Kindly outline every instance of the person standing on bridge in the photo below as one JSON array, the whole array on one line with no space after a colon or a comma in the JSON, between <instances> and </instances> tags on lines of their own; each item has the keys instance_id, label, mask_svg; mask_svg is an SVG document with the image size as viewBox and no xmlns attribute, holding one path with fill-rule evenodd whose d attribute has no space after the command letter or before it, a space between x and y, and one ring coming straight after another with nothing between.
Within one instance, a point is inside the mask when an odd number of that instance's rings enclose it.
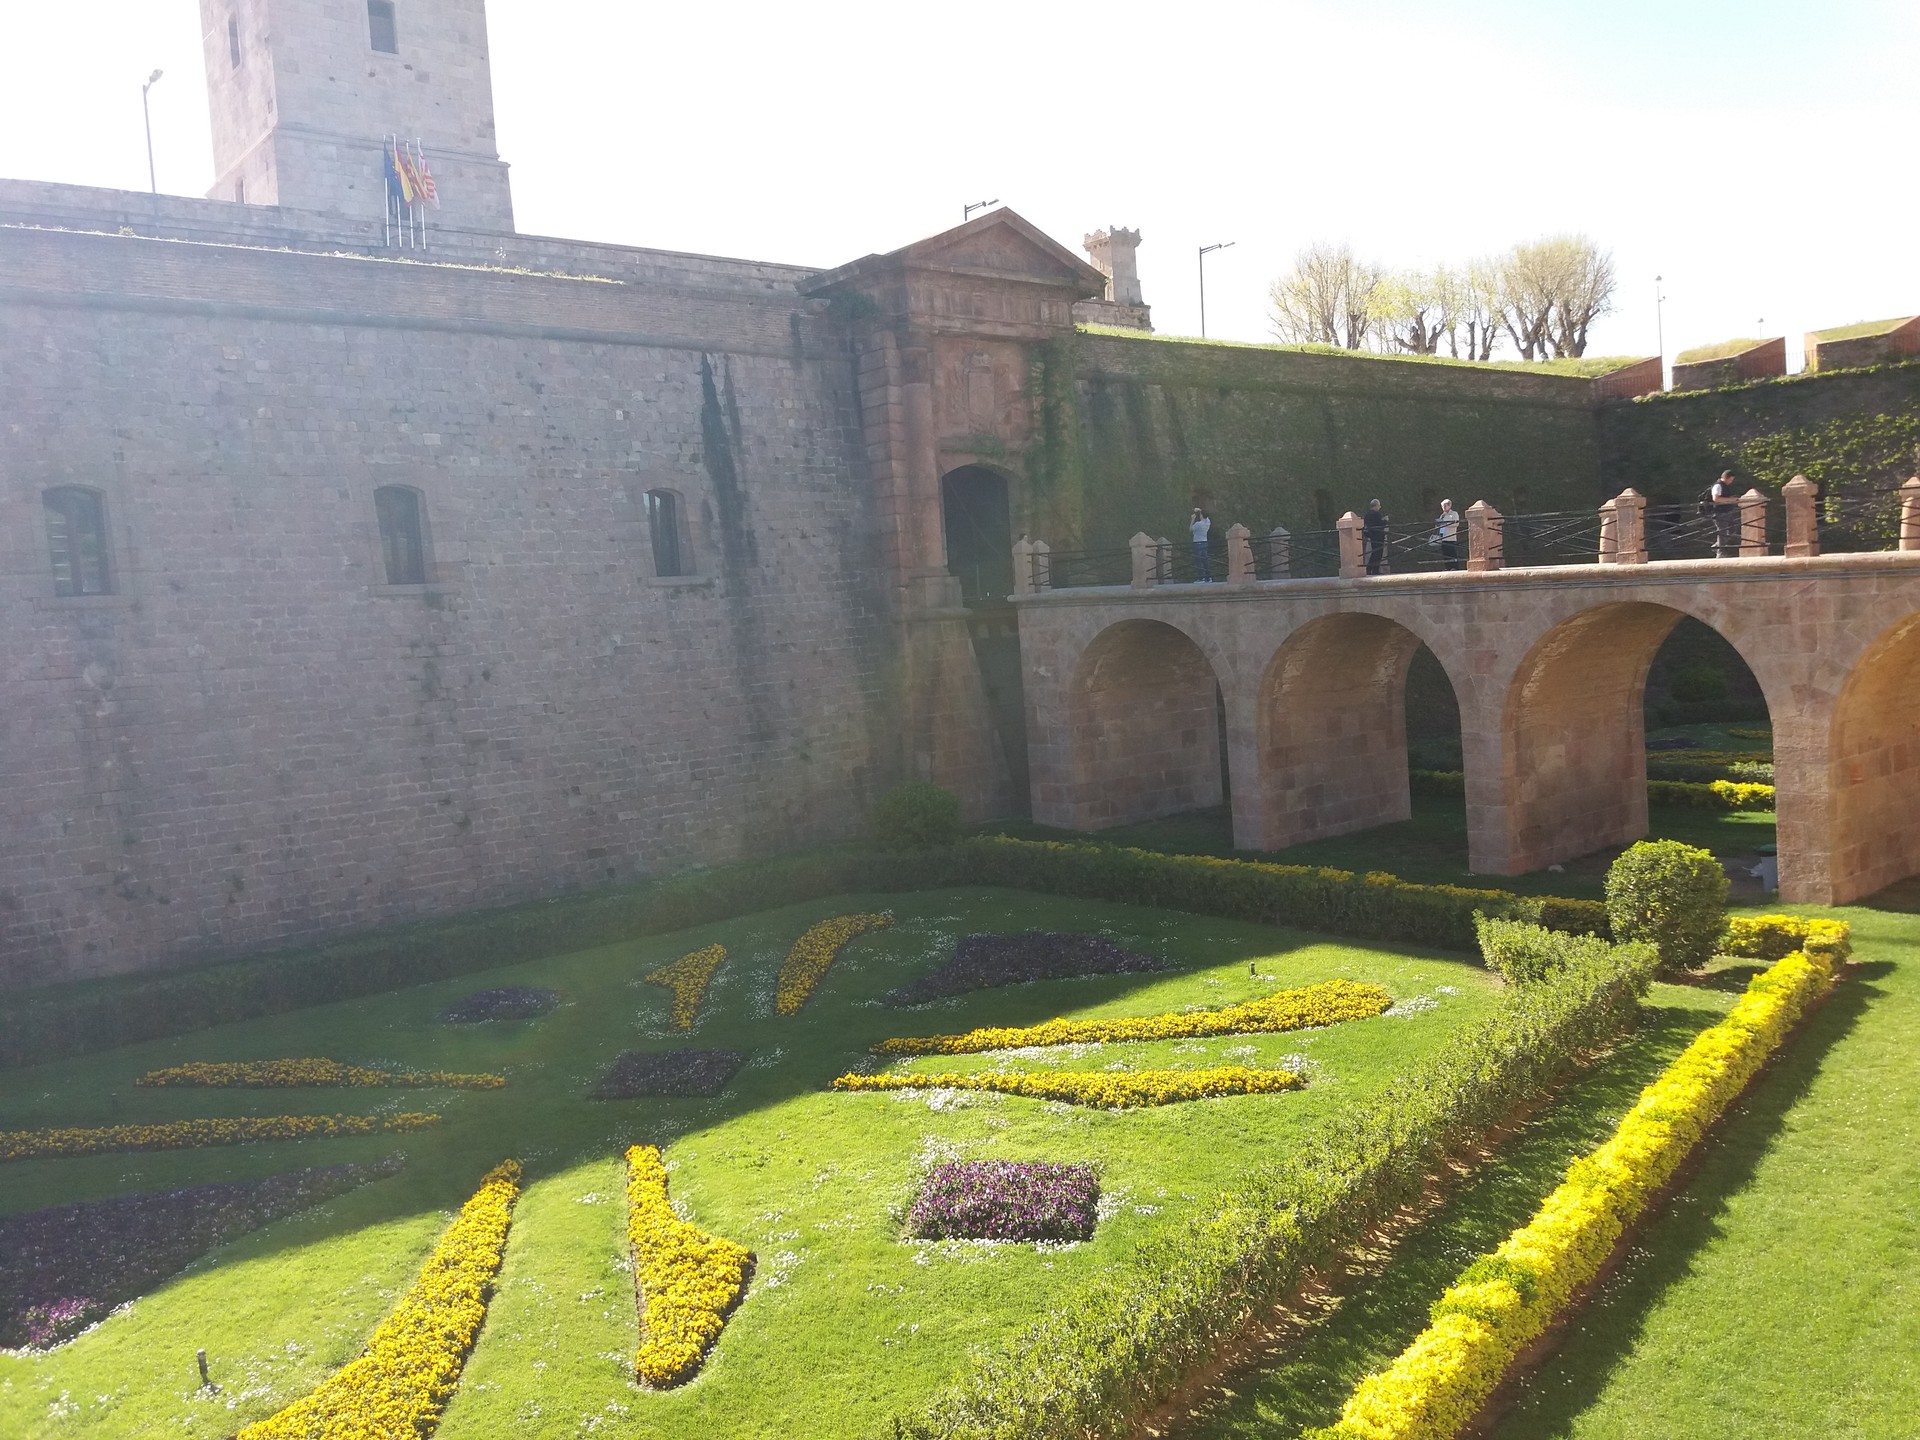
<instances>
[{"instance_id":1,"label":"person standing on bridge","mask_svg":"<svg viewBox=\"0 0 1920 1440\"><path fill-rule=\"evenodd\" d=\"M1388 518L1382 508L1382 502L1376 497L1370 503L1362 524L1365 547L1365 567L1367 575L1380 575L1384 569L1388 527Z\"/></svg>"},{"instance_id":2,"label":"person standing on bridge","mask_svg":"<svg viewBox=\"0 0 1920 1440\"><path fill-rule=\"evenodd\" d=\"M1730 470L1723 470L1710 489L1711 514L1715 527L1714 554L1715 559L1735 557L1739 554L1741 520L1740 505L1734 473Z\"/></svg>"},{"instance_id":3,"label":"person standing on bridge","mask_svg":"<svg viewBox=\"0 0 1920 1440\"><path fill-rule=\"evenodd\" d=\"M1201 507L1195 507L1192 512L1190 531L1192 543L1194 578L1197 583L1211 583L1211 571L1209 547L1210 517Z\"/></svg>"},{"instance_id":4,"label":"person standing on bridge","mask_svg":"<svg viewBox=\"0 0 1920 1440\"><path fill-rule=\"evenodd\" d=\"M1458 545L1459 513L1454 510L1450 498L1443 498L1440 504L1440 511L1435 521L1434 540L1446 569L1460 569Z\"/></svg>"}]
</instances>

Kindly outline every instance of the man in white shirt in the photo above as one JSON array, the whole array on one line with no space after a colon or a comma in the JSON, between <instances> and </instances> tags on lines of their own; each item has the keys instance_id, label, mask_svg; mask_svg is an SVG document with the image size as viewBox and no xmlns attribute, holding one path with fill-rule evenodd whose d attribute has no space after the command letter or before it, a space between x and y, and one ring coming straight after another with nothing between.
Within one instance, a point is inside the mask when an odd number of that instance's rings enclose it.
<instances>
[{"instance_id":1,"label":"man in white shirt","mask_svg":"<svg viewBox=\"0 0 1920 1440\"><path fill-rule=\"evenodd\" d=\"M1454 510L1450 498L1443 498L1440 504L1440 512L1436 519L1434 535L1440 554L1447 569L1459 568L1458 533L1460 515Z\"/></svg>"},{"instance_id":2,"label":"man in white shirt","mask_svg":"<svg viewBox=\"0 0 1920 1440\"><path fill-rule=\"evenodd\" d=\"M1203 509L1197 507L1191 512L1190 531L1192 541L1195 579L1197 583L1211 583L1211 569L1209 548L1210 518Z\"/></svg>"}]
</instances>

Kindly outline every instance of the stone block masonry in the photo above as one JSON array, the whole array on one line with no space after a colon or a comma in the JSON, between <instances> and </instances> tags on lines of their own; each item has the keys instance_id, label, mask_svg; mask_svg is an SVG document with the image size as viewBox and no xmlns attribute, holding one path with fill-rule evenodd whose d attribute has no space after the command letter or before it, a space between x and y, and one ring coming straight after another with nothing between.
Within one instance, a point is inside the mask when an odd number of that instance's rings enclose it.
<instances>
[{"instance_id":1,"label":"stone block masonry","mask_svg":"<svg viewBox=\"0 0 1920 1440\"><path fill-rule=\"evenodd\" d=\"M134 239L0 230L0 393L7 397L0 479L0 980L16 984L238 952L849 834L895 768L890 629L850 366L791 290L780 304L747 285L694 292ZM51 484L91 487L106 501L115 594L57 598L40 495ZM425 504L427 583L386 585L372 491L389 483L417 488ZM650 489L680 497L691 576L656 577L643 505Z\"/></svg>"}]
</instances>

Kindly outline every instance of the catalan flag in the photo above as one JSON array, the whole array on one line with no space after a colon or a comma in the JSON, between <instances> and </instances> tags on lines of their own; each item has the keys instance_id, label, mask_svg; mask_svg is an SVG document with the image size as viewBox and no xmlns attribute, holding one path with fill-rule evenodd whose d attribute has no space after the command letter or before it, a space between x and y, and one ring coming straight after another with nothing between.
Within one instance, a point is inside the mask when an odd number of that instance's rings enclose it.
<instances>
[{"instance_id":1,"label":"catalan flag","mask_svg":"<svg viewBox=\"0 0 1920 1440\"><path fill-rule=\"evenodd\" d=\"M437 205L437 186L425 159L424 153L416 140L413 155L413 179L416 192L426 201Z\"/></svg>"}]
</instances>

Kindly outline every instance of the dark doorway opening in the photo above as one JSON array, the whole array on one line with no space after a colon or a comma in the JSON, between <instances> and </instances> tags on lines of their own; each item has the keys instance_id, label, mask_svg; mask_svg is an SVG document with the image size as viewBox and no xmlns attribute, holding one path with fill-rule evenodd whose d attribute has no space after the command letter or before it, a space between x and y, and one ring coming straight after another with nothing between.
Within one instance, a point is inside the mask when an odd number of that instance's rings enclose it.
<instances>
[{"instance_id":1,"label":"dark doorway opening","mask_svg":"<svg viewBox=\"0 0 1920 1440\"><path fill-rule=\"evenodd\" d=\"M948 571L960 580L964 603L971 607L1004 605L1013 588L1011 513L1006 479L982 466L965 466L946 475L942 482L944 522Z\"/></svg>"}]
</instances>

